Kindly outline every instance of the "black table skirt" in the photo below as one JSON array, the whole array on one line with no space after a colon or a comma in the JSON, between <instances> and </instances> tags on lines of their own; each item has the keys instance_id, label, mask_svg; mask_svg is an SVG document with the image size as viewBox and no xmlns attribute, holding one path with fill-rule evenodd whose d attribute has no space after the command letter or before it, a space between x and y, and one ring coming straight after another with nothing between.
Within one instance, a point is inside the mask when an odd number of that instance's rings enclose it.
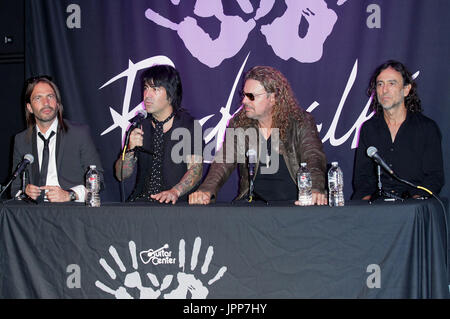
<instances>
[{"instance_id":1,"label":"black table skirt","mask_svg":"<svg viewBox=\"0 0 450 319\"><path fill-rule=\"evenodd\" d=\"M80 204L50 204L32 205L19 202L14 202L3 205L0 212L0 298L276 298L449 298L447 267L447 218L438 202L433 199L425 201L415 200L393 203L381 202L371 205L361 201L350 201L343 207L297 207L291 203L251 204L239 203L231 204L221 203L205 206L174 205L105 203L99 208L90 208Z\"/></svg>"}]
</instances>

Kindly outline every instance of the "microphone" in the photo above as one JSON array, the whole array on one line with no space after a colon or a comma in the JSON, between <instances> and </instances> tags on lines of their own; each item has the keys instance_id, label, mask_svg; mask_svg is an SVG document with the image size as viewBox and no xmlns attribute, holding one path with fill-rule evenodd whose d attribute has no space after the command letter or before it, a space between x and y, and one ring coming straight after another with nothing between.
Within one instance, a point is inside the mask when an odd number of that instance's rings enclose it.
<instances>
[{"instance_id":1,"label":"microphone","mask_svg":"<svg viewBox=\"0 0 450 319\"><path fill-rule=\"evenodd\" d=\"M34 158L32 154L26 154L23 159L19 164L17 168L12 177L12 181L13 180L25 169L28 164L32 164L34 162Z\"/></svg>"},{"instance_id":2,"label":"microphone","mask_svg":"<svg viewBox=\"0 0 450 319\"><path fill-rule=\"evenodd\" d=\"M254 176L255 170L256 156L257 154L255 150L253 149L249 149L246 154L246 155L248 158L249 165L248 163L249 169L249 176L252 177Z\"/></svg>"},{"instance_id":3,"label":"microphone","mask_svg":"<svg viewBox=\"0 0 450 319\"><path fill-rule=\"evenodd\" d=\"M126 150L127 150L131 132L142 120L146 119L147 115L147 111L143 109L139 109L136 115L128 121L132 124L130 125L126 134L125 141L122 154L122 160L124 160Z\"/></svg>"},{"instance_id":4,"label":"microphone","mask_svg":"<svg viewBox=\"0 0 450 319\"><path fill-rule=\"evenodd\" d=\"M140 109L134 117L129 120L130 123L132 123L132 125L136 125L140 123L142 120L146 119L147 115L147 111L142 109Z\"/></svg>"},{"instance_id":5,"label":"microphone","mask_svg":"<svg viewBox=\"0 0 450 319\"><path fill-rule=\"evenodd\" d=\"M33 155L29 154L25 154L22 161L17 165L17 169L16 170L9 180L8 185L7 183L5 187L2 186L2 190L0 193L0 199L6 190L11 184L20 174L26 168L28 164L30 164L34 162L34 158Z\"/></svg>"},{"instance_id":6,"label":"microphone","mask_svg":"<svg viewBox=\"0 0 450 319\"><path fill-rule=\"evenodd\" d=\"M11 184L20 174L26 167L27 165L32 163L34 162L34 158L32 154L26 154L21 162L19 163L17 168L13 174L9 181L5 187L2 187L2 189L0 193L0 198L6 190Z\"/></svg>"},{"instance_id":7,"label":"microphone","mask_svg":"<svg viewBox=\"0 0 450 319\"><path fill-rule=\"evenodd\" d=\"M367 155L371 158L391 175L395 176L394 172L393 171L384 161L379 155L377 152L378 152L377 148L373 146L369 146L367 150Z\"/></svg>"}]
</instances>

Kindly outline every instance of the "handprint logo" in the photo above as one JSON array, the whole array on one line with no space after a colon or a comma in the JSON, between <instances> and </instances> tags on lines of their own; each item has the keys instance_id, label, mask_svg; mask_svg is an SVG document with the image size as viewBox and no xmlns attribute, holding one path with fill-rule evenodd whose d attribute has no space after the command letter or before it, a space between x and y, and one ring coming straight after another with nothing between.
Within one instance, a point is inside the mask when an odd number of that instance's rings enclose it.
<instances>
[{"instance_id":1,"label":"handprint logo","mask_svg":"<svg viewBox=\"0 0 450 319\"><path fill-rule=\"evenodd\" d=\"M145 11L145 18L161 26L175 31L191 54L201 62L211 68L219 66L223 61L236 55L242 48L247 41L251 33L256 27L259 20L267 16L275 6L276 0L259 0L259 7L255 10L252 3L248 0L236 0L240 8L246 15L255 13L253 18L246 19L238 15L225 15L224 7L221 0L195 0L193 13L178 23L167 18L150 8ZM328 0L284 0L286 9L282 16L276 18L270 23L265 24L260 27L260 31L266 38L267 44L271 46L275 54L285 60L292 58L303 63L312 63L321 59L325 41L331 33L338 18L336 12L328 7ZM218 21L220 29L219 35L214 39L199 25L199 21L213 17ZM306 33L302 38L299 34L299 28L302 23L307 25ZM341 6L348 0L337 0L336 5ZM180 1L171 0L173 5L178 5Z\"/></svg>"},{"instance_id":2,"label":"handprint logo","mask_svg":"<svg viewBox=\"0 0 450 319\"><path fill-rule=\"evenodd\" d=\"M164 295L164 299L186 299L190 293L191 299L205 299L209 292L208 288L203 283L200 279L198 279L192 274L185 272L185 242L182 238L179 243L179 266L181 270L177 275L178 287L171 292ZM201 238L197 237L194 242L191 258L190 269L192 272L196 269L198 262L198 257L201 246ZM203 265L201 267L201 274L206 276L214 253L213 247L209 246L206 253ZM214 277L207 282L207 285L210 286L219 279L222 278L227 269L227 266L222 266L218 271Z\"/></svg>"},{"instance_id":3,"label":"handprint logo","mask_svg":"<svg viewBox=\"0 0 450 319\"><path fill-rule=\"evenodd\" d=\"M194 57L211 68L217 67L226 59L234 56L242 47L247 40L248 36L251 31L256 26L256 22L252 19L245 21L240 16L230 16L225 14L221 0L196 0L193 12L194 16L187 16L181 23L176 23L162 16L158 13L149 8L146 10L145 15L147 19L167 28L174 30ZM197 18L207 18L214 17L219 21L220 27L220 33L217 38L212 39L207 32L200 27L197 22ZM248 8L248 4L243 4L244 8Z\"/></svg>"},{"instance_id":4,"label":"handprint logo","mask_svg":"<svg viewBox=\"0 0 450 319\"><path fill-rule=\"evenodd\" d=\"M133 270L127 273L127 269L114 246L109 246L109 252L115 263L123 275L119 277L114 270L104 258L100 258L99 262L111 279L118 280L123 277L123 283L118 288L114 289L110 287L98 280L94 283L98 288L114 296L118 299L130 299L134 298L130 291L138 292L137 297L140 299L155 299L161 297L161 293L167 289L171 284L174 276L171 274L166 275L163 280L161 286L155 274L149 273L145 273L154 287L146 287L142 285L141 275L138 271L138 260L134 241L129 241L129 249ZM211 286L213 283L222 278L227 269L225 266L221 267L213 278L205 284L200 278L196 278L194 274L198 263L198 259L201 246L201 238L197 237L194 242L191 258L190 267L191 274L185 271L185 242L182 238L179 243L179 266L182 270L177 273L177 287L170 292L163 295L164 299L184 299L188 298L197 299L203 299L207 297L209 293L207 286ZM203 264L200 270L202 277L208 276L207 275L214 252L213 246L209 246L206 253ZM154 251L152 250L142 251L139 256L145 265L157 252L167 248L167 244L162 247Z\"/></svg>"},{"instance_id":5,"label":"handprint logo","mask_svg":"<svg viewBox=\"0 0 450 319\"><path fill-rule=\"evenodd\" d=\"M325 40L330 35L337 20L337 14L331 9L329 9L325 1L311 0L285 0L287 7L286 11L281 17L277 18L270 24L261 26L261 32L265 35L267 42L272 48L277 56L285 60L292 58L303 63L309 63L318 61L322 57ZM303 18L308 25L306 36L302 37L298 34L299 26ZM283 34L282 38L279 34Z\"/></svg>"},{"instance_id":6,"label":"handprint logo","mask_svg":"<svg viewBox=\"0 0 450 319\"><path fill-rule=\"evenodd\" d=\"M169 275L165 276L160 287L157 277L151 273L146 274L154 286L159 289L154 290L150 287L145 287L142 285L141 274L137 271L138 267L135 241L129 241L129 247L132 263L132 268L135 270L126 274L127 270L113 245L109 247L109 252L122 273L126 273L124 283L115 290L107 286L98 280L94 283L98 288L113 295L118 299L133 299L133 297L127 290L127 288L132 289L137 289L139 293L139 299L156 299L160 296L162 291L169 287L173 279L173 275ZM106 272L107 272L111 279L116 280L118 276L111 266L107 262L103 257L98 261Z\"/></svg>"}]
</instances>

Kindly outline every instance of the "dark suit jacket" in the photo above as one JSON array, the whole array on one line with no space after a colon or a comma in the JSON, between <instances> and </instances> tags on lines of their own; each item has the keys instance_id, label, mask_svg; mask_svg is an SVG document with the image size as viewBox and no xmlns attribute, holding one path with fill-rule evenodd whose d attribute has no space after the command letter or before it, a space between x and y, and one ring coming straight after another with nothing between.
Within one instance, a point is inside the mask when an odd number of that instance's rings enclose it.
<instances>
[{"instance_id":1,"label":"dark suit jacket","mask_svg":"<svg viewBox=\"0 0 450 319\"><path fill-rule=\"evenodd\" d=\"M100 180L103 181L103 170L98 153L89 132L89 128L85 125L76 124L65 120L67 127L67 131L63 132L58 125L58 132L56 136L56 161L58 180L61 187L66 190L77 185L85 185L85 175L90 165L96 165L100 175ZM29 153L34 156L34 162L26 168L27 172L27 182L38 186L39 176L39 164L36 139L36 127L32 128L31 135L29 129L23 131L15 136L13 159L13 170L15 170L18 164L23 158L25 154ZM11 195L14 196L21 187L21 182L20 178L16 178L11 187Z\"/></svg>"}]
</instances>

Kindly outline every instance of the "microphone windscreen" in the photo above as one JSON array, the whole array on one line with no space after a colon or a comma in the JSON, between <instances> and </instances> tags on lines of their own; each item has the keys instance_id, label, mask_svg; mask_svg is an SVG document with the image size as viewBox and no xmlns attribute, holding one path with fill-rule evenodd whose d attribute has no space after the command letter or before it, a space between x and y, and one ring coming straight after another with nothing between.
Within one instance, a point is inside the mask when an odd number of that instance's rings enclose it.
<instances>
[{"instance_id":1,"label":"microphone windscreen","mask_svg":"<svg viewBox=\"0 0 450 319\"><path fill-rule=\"evenodd\" d=\"M141 114L144 119L147 118L148 113L147 112L146 110L142 109L141 108L138 112L138 114Z\"/></svg>"},{"instance_id":2,"label":"microphone windscreen","mask_svg":"<svg viewBox=\"0 0 450 319\"><path fill-rule=\"evenodd\" d=\"M368 147L367 151L366 151L368 156L372 158L375 153L377 153L377 148L373 146L369 146L371 147Z\"/></svg>"},{"instance_id":3,"label":"microphone windscreen","mask_svg":"<svg viewBox=\"0 0 450 319\"><path fill-rule=\"evenodd\" d=\"M33 155L28 153L29 154L24 155L24 159L28 160L31 165L34 161L34 157Z\"/></svg>"}]
</instances>

